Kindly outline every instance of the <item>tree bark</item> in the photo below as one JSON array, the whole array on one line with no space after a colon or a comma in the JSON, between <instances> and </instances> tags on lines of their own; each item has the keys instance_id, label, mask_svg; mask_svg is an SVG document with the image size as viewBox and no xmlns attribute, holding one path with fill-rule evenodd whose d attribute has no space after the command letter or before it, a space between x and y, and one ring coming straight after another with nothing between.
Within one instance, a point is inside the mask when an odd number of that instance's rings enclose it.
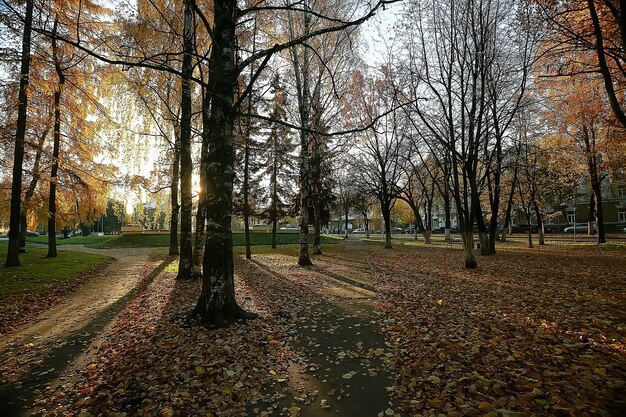
<instances>
[{"instance_id":1,"label":"tree bark","mask_svg":"<svg viewBox=\"0 0 626 417\"><path fill-rule=\"evenodd\" d=\"M233 248L231 224L232 216L232 200L234 171L233 126L234 120L233 101L237 75L235 63L235 32L237 8L234 0L214 0L214 34L209 66L211 77L209 88L211 95L211 104L210 117L207 124L209 139L209 145L207 153L207 222L206 241L203 262L203 277L201 294L193 313L198 316L206 327L219 327L241 318L251 318L252 314L244 312L237 304L235 298L233 261Z\"/></svg>"},{"instance_id":2,"label":"tree bark","mask_svg":"<svg viewBox=\"0 0 626 417\"><path fill-rule=\"evenodd\" d=\"M277 171L278 169L276 156L273 155L274 160L273 161L271 181L272 189L272 195L271 210L270 215L272 223L272 248L276 250L277 244L277 232L278 210L278 178Z\"/></svg>"},{"instance_id":3,"label":"tree bark","mask_svg":"<svg viewBox=\"0 0 626 417\"><path fill-rule=\"evenodd\" d=\"M171 208L170 229L169 252L171 256L179 255L178 240L178 219L180 210L180 206L178 201L180 174L180 137L179 126L174 126L174 143L172 169L171 190Z\"/></svg>"},{"instance_id":4,"label":"tree bark","mask_svg":"<svg viewBox=\"0 0 626 417\"><path fill-rule=\"evenodd\" d=\"M23 165L25 136L27 117L29 76L31 36L33 7L33 0L27 0L22 43L22 54L21 59L18 116L14 152L12 176L11 201L9 228L9 238L6 265L7 267L20 265L19 256L19 247L20 225L21 202L22 170Z\"/></svg>"},{"instance_id":5,"label":"tree bark","mask_svg":"<svg viewBox=\"0 0 626 417\"><path fill-rule=\"evenodd\" d=\"M193 271L192 218L192 174L193 170L191 152L191 128L192 112L191 89L191 78L193 74L192 60L193 48L193 0L185 0L183 39L182 77L181 118L180 150L181 156L181 231L180 254L177 279L188 279L192 277Z\"/></svg>"},{"instance_id":6,"label":"tree bark","mask_svg":"<svg viewBox=\"0 0 626 417\"><path fill-rule=\"evenodd\" d=\"M300 135L300 144L301 148L300 169L301 197L300 200L301 216L300 223L299 252L298 265L303 267L312 265L309 254L308 245L308 210L310 198L309 169L309 134L307 130L309 126L309 107L310 103L309 80L309 49L303 46L302 90L302 98L300 104L301 128ZM304 35L308 35L310 28L310 13L304 13Z\"/></svg>"},{"instance_id":7,"label":"tree bark","mask_svg":"<svg viewBox=\"0 0 626 417\"><path fill-rule=\"evenodd\" d=\"M466 256L465 263L465 268L470 269L477 268L476 254L474 248L474 243L472 227L464 227L462 231L462 237L465 255Z\"/></svg>"},{"instance_id":8,"label":"tree bark","mask_svg":"<svg viewBox=\"0 0 626 417\"><path fill-rule=\"evenodd\" d=\"M535 201L533 204L537 221L538 233L538 239L539 245L545 245L545 241L544 226L543 217L541 211L537 202ZM529 227L530 229L530 224Z\"/></svg>"},{"instance_id":9,"label":"tree bark","mask_svg":"<svg viewBox=\"0 0 626 417\"><path fill-rule=\"evenodd\" d=\"M65 76L62 69L58 55L58 50L56 37L58 25L58 18L55 18L53 30L52 45L53 59L56 73L59 79L54 94L54 122L53 145L52 163L50 179L50 185L48 207L49 214L48 223L48 251L46 257L57 257L56 232L56 192L58 177L60 142L60 127L61 119L60 102L63 89L65 82Z\"/></svg>"},{"instance_id":10,"label":"tree bark","mask_svg":"<svg viewBox=\"0 0 626 417\"><path fill-rule=\"evenodd\" d=\"M203 103L210 103L210 97L206 89L203 89L202 119L203 127L200 164L199 183L198 202L196 216L196 228L194 236L193 255L193 277L198 278L202 277L202 267L204 251L205 228L206 222L206 185L207 181L206 176L206 169L207 163L206 156L209 144L209 138L204 127L208 122L209 117L208 110L208 106Z\"/></svg>"},{"instance_id":11,"label":"tree bark","mask_svg":"<svg viewBox=\"0 0 626 417\"><path fill-rule=\"evenodd\" d=\"M622 126L624 128L626 128L626 114L622 108L613 84L612 76L606 60L604 48L603 37L602 31L598 15L595 7L594 0L587 0L588 10L589 10L593 25L593 30L596 41L595 49L600 69L610 106L616 118ZM626 11L621 9L622 16Z\"/></svg>"},{"instance_id":12,"label":"tree bark","mask_svg":"<svg viewBox=\"0 0 626 417\"><path fill-rule=\"evenodd\" d=\"M322 255L321 244L321 210L320 203L316 197L314 204L314 229L313 246L315 255Z\"/></svg>"},{"instance_id":13,"label":"tree bark","mask_svg":"<svg viewBox=\"0 0 626 417\"><path fill-rule=\"evenodd\" d=\"M391 210L386 200L381 200L381 211L383 215L384 224L385 230L385 249L392 249L391 232L390 212Z\"/></svg>"}]
</instances>

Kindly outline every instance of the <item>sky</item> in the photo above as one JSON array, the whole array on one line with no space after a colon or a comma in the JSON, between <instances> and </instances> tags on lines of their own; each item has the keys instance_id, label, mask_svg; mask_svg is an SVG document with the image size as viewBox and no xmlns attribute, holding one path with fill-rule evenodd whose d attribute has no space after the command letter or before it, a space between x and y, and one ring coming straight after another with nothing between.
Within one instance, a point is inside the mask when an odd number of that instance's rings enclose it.
<instances>
[{"instance_id":1,"label":"sky","mask_svg":"<svg viewBox=\"0 0 626 417\"><path fill-rule=\"evenodd\" d=\"M380 12L362 25L362 33L367 43L367 47L364 50L363 58L370 67L375 67L379 65L383 62L387 47L393 42L394 27L403 8L403 2L398 2L386 7L386 9Z\"/></svg>"}]
</instances>

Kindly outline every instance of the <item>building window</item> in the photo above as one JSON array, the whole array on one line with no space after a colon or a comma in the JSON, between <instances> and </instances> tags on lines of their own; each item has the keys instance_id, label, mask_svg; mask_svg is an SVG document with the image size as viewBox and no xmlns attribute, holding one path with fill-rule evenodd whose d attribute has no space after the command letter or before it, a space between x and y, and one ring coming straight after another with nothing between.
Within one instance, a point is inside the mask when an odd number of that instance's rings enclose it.
<instances>
[{"instance_id":1,"label":"building window","mask_svg":"<svg viewBox=\"0 0 626 417\"><path fill-rule=\"evenodd\" d=\"M568 213L567 216L567 221L569 224L573 224L575 221L575 214L573 213Z\"/></svg>"},{"instance_id":2,"label":"building window","mask_svg":"<svg viewBox=\"0 0 626 417\"><path fill-rule=\"evenodd\" d=\"M620 210L618 213L618 222L622 223L626 223L626 210Z\"/></svg>"},{"instance_id":3,"label":"building window","mask_svg":"<svg viewBox=\"0 0 626 417\"><path fill-rule=\"evenodd\" d=\"M618 190L618 197L621 198L625 198L626 196L626 188L624 187L620 187Z\"/></svg>"}]
</instances>

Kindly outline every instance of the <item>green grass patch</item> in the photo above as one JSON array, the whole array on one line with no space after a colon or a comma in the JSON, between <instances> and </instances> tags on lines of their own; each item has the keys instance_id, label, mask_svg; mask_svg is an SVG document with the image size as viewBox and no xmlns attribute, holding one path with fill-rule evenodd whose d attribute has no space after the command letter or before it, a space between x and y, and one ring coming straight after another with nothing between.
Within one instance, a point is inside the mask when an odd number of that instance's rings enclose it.
<instances>
[{"instance_id":1,"label":"green grass patch","mask_svg":"<svg viewBox=\"0 0 626 417\"><path fill-rule=\"evenodd\" d=\"M27 253L20 254L21 266L17 267L5 267L3 262L6 258L7 242L0 242L0 253L2 253L2 263L0 267L0 300L8 296L39 293L47 290L64 281L70 280L107 261L108 257L100 255L65 251L59 250L57 258L46 258L47 248L39 247L28 247Z\"/></svg>"},{"instance_id":2,"label":"green grass patch","mask_svg":"<svg viewBox=\"0 0 626 417\"><path fill-rule=\"evenodd\" d=\"M56 241L58 246L69 245L87 245L102 244L107 241L116 237L117 236L102 236L91 235L87 236L78 236L65 239L59 239L58 237ZM39 236L37 237L28 237L27 242L43 244L47 244L48 240L48 236Z\"/></svg>"},{"instance_id":3,"label":"green grass patch","mask_svg":"<svg viewBox=\"0 0 626 417\"><path fill-rule=\"evenodd\" d=\"M169 247L169 235L117 235L113 236L95 236L75 237L56 241L60 245L72 244L77 245L86 245L93 248L130 248L145 247L156 248ZM251 245L271 245L272 233L253 233L250 235ZM277 234L277 245L298 244L299 234ZM233 233L233 242L234 246L245 246L245 235L242 233ZM327 244L338 243L344 239L340 237L323 235L322 238L322 244ZM34 238L29 238L28 242L47 244L47 236L41 236ZM309 242L312 243L312 236L309 236Z\"/></svg>"}]
</instances>

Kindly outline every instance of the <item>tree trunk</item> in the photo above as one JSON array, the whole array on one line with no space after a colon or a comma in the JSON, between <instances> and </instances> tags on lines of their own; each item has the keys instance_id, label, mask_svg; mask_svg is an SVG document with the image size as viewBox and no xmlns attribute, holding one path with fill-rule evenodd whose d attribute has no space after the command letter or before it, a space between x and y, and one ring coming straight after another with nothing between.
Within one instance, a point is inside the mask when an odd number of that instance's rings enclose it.
<instances>
[{"instance_id":1,"label":"tree trunk","mask_svg":"<svg viewBox=\"0 0 626 417\"><path fill-rule=\"evenodd\" d=\"M301 149L300 168L301 197L300 202L301 211L299 245L299 252L298 265L303 267L312 265L309 255L308 244L308 211L310 196L309 171L309 134L307 130L309 126L309 105L310 101L309 92L309 49L303 46L302 90L302 99L300 105L301 126L300 135L300 145ZM311 15L308 13L304 13L304 33L306 36L309 32Z\"/></svg>"},{"instance_id":2,"label":"tree trunk","mask_svg":"<svg viewBox=\"0 0 626 417\"><path fill-rule=\"evenodd\" d=\"M476 253L475 255L474 244L472 225L468 226L466 224L462 231L462 237L465 255L466 256L465 263L465 268L470 269L477 268Z\"/></svg>"},{"instance_id":3,"label":"tree trunk","mask_svg":"<svg viewBox=\"0 0 626 417\"><path fill-rule=\"evenodd\" d=\"M14 153L12 177L10 217L9 226L9 237L6 266L19 266L19 244L21 203L22 169L23 165L25 136L27 117L29 75L31 32L33 8L33 0L27 0L22 43L22 53L21 60L18 115Z\"/></svg>"},{"instance_id":4,"label":"tree trunk","mask_svg":"<svg viewBox=\"0 0 626 417\"><path fill-rule=\"evenodd\" d=\"M272 222L272 249L276 249L277 247L277 238L276 240L277 232L277 221L275 218Z\"/></svg>"},{"instance_id":5,"label":"tree trunk","mask_svg":"<svg viewBox=\"0 0 626 417\"><path fill-rule=\"evenodd\" d=\"M602 201L601 188L598 181L594 188L594 192L596 197L596 210L597 232L597 243L606 243L606 239L605 232L603 214L603 205ZM592 230L592 228L589 229Z\"/></svg>"},{"instance_id":6,"label":"tree trunk","mask_svg":"<svg viewBox=\"0 0 626 417\"><path fill-rule=\"evenodd\" d=\"M313 240L314 252L315 255L322 255L321 244L321 208L318 200L316 197L314 204L314 236Z\"/></svg>"},{"instance_id":7,"label":"tree trunk","mask_svg":"<svg viewBox=\"0 0 626 417\"><path fill-rule=\"evenodd\" d=\"M244 223L245 245L245 256L247 260L251 260L251 249L249 223L250 212L249 199L249 168L250 146L249 144L250 140L250 121L248 118L246 130L244 137L244 162L242 192L243 190L243 209Z\"/></svg>"},{"instance_id":8,"label":"tree trunk","mask_svg":"<svg viewBox=\"0 0 626 417\"><path fill-rule=\"evenodd\" d=\"M171 209L170 228L169 251L169 255L174 256L179 255L178 240L178 219L180 210L180 206L178 201L180 174L180 135L179 126L174 126L174 149L172 167L171 192Z\"/></svg>"},{"instance_id":9,"label":"tree trunk","mask_svg":"<svg viewBox=\"0 0 626 417\"><path fill-rule=\"evenodd\" d=\"M507 201L507 206L506 208L505 217L502 234L502 242L506 242L507 233L509 232L509 228L511 223L511 215L513 203L515 192L517 186L518 172L518 166L516 165L514 169L513 178L511 184L511 189Z\"/></svg>"},{"instance_id":10,"label":"tree trunk","mask_svg":"<svg viewBox=\"0 0 626 417\"><path fill-rule=\"evenodd\" d=\"M390 209L389 204L385 202L381 202L382 208L381 206L381 211L383 215L384 224L385 230L385 249L392 249L391 235L390 228L391 230L390 223L391 225L390 218Z\"/></svg>"},{"instance_id":11,"label":"tree trunk","mask_svg":"<svg viewBox=\"0 0 626 417\"><path fill-rule=\"evenodd\" d=\"M539 245L545 245L545 237L544 230L543 217L538 205L536 201L533 204L535 209L535 213L537 221L538 233L538 239ZM529 227L530 229L530 224Z\"/></svg>"},{"instance_id":12,"label":"tree trunk","mask_svg":"<svg viewBox=\"0 0 626 417\"><path fill-rule=\"evenodd\" d=\"M56 36L58 24L58 18L55 18L53 30L52 47L54 65L59 80L54 93L54 122L53 145L52 163L50 179L50 185L48 207L49 212L48 225L48 251L46 257L57 257L56 232L56 190L58 178L59 157L60 147L60 125L61 121L60 104L61 96L65 82L65 78L58 55L58 50Z\"/></svg>"},{"instance_id":13,"label":"tree trunk","mask_svg":"<svg viewBox=\"0 0 626 417\"><path fill-rule=\"evenodd\" d=\"M444 196L444 202L445 222L445 226L444 224L445 232L445 241L447 241L448 242L452 240L451 235L451 205L450 200L447 189L446 188L446 192Z\"/></svg>"},{"instance_id":14,"label":"tree trunk","mask_svg":"<svg viewBox=\"0 0 626 417\"><path fill-rule=\"evenodd\" d=\"M349 216L348 210L345 210L344 213L344 236L347 240L349 238L348 225L349 221L348 220L348 214Z\"/></svg>"},{"instance_id":15,"label":"tree trunk","mask_svg":"<svg viewBox=\"0 0 626 417\"><path fill-rule=\"evenodd\" d=\"M273 168L271 182L273 188L272 191L272 196L271 211L270 215L272 222L272 248L276 250L276 242L277 238L276 236L277 232L278 210L278 199L277 170L278 170L276 157L274 154Z\"/></svg>"},{"instance_id":16,"label":"tree trunk","mask_svg":"<svg viewBox=\"0 0 626 417\"><path fill-rule=\"evenodd\" d=\"M366 215L364 217L365 233L365 237L368 238L369 238L369 220L366 213Z\"/></svg>"},{"instance_id":17,"label":"tree trunk","mask_svg":"<svg viewBox=\"0 0 626 417\"><path fill-rule=\"evenodd\" d=\"M209 120L207 124L209 139L207 158L207 220L206 242L203 263L203 277L201 294L194 311L207 327L220 327L229 322L242 318L251 318L251 314L244 312L236 303L235 296L233 262L233 248L231 224L233 207L232 200L234 172L233 125L234 121L233 106L234 91L237 80L235 61L235 32L237 9L236 2L229 0L214 0L214 34L209 67L211 78L209 86L211 97L211 108ZM186 5L191 7L193 0L186 0Z\"/></svg>"},{"instance_id":18,"label":"tree trunk","mask_svg":"<svg viewBox=\"0 0 626 417\"><path fill-rule=\"evenodd\" d=\"M480 248L480 252L482 256L487 256L492 255L488 239L487 231L482 211L480 204L476 204L476 220L478 231Z\"/></svg>"},{"instance_id":19,"label":"tree trunk","mask_svg":"<svg viewBox=\"0 0 626 417\"><path fill-rule=\"evenodd\" d=\"M525 214L528 228L527 234L528 236L528 246L529 248L533 248L532 234L531 221L530 207L528 207Z\"/></svg>"},{"instance_id":20,"label":"tree trunk","mask_svg":"<svg viewBox=\"0 0 626 417\"><path fill-rule=\"evenodd\" d=\"M588 223L587 234L590 238L593 234L593 230L594 219L596 215L596 207L595 192L594 190L591 194L590 198L589 207L589 217L587 223Z\"/></svg>"},{"instance_id":21,"label":"tree trunk","mask_svg":"<svg viewBox=\"0 0 626 417\"><path fill-rule=\"evenodd\" d=\"M193 169L191 153L191 125L192 115L191 82L190 78L193 74L192 60L193 48L193 0L185 0L183 36L182 82L181 113L181 133L180 137L181 169L181 231L180 254L177 279L188 279L192 277L193 271L192 221L192 173Z\"/></svg>"}]
</instances>

